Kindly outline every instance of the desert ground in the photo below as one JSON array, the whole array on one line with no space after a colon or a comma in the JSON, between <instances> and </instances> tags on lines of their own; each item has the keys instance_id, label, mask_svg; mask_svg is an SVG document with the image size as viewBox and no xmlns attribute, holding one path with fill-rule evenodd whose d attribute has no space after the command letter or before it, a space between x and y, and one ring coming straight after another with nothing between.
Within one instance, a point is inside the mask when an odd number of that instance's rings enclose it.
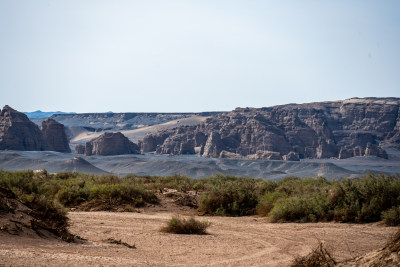
<instances>
[{"instance_id":1,"label":"desert ground","mask_svg":"<svg viewBox=\"0 0 400 267\"><path fill-rule=\"evenodd\" d=\"M178 174L185 175L194 178L210 177L218 173L243 177L251 177L267 179L280 179L288 176L307 177L324 176L329 179L338 179L346 177L360 177L369 172L392 174L400 173L400 150L387 149L389 156L387 160L373 156L367 157L356 157L345 159L303 159L297 162L293 161L273 160L219 159L221 158L203 158L196 155L181 155L177 156L157 155L147 153L143 155L132 154L109 156L88 156L50 151L0 151L0 168L11 171L31 169L36 170L44 169L52 173L68 171L97 174L108 173L116 174L121 176L133 173L139 175L159 175L164 176ZM82 158L77 160L76 156Z\"/></svg>"},{"instance_id":2,"label":"desert ground","mask_svg":"<svg viewBox=\"0 0 400 267\"><path fill-rule=\"evenodd\" d=\"M114 213L110 212L69 212L70 231L87 240L80 243L69 243L55 239L21 235L17 236L0 233L0 262L5 266L288 266L296 256L308 254L321 240L332 252L335 258L341 260L352 258L382 247L390 236L398 229L377 224L308 223L304 224L293 223L273 224L260 217L212 217L202 216L197 218L211 222L207 235L179 235L160 232L159 230L175 212L158 210L150 211ZM129 248L120 244L112 244L106 241L110 238L122 241L137 248ZM189 214L191 211L180 211L181 214Z\"/></svg>"}]
</instances>

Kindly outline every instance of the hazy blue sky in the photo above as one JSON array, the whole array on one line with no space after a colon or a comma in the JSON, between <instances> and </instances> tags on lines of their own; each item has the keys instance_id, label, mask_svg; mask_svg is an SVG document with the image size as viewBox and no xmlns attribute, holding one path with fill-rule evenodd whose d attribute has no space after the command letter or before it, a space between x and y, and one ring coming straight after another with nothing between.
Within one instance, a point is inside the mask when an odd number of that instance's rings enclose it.
<instances>
[{"instance_id":1,"label":"hazy blue sky","mask_svg":"<svg viewBox=\"0 0 400 267\"><path fill-rule=\"evenodd\" d=\"M8 104L21 111L35 110L89 112L114 111L153 112L231 110L237 107L259 107L290 103L299 103L370 96L400 96L400 1L362 0L257 1L247 0L174 1L132 0L123 1L77 0L52 1L28 0L0 0L0 105Z\"/></svg>"}]
</instances>

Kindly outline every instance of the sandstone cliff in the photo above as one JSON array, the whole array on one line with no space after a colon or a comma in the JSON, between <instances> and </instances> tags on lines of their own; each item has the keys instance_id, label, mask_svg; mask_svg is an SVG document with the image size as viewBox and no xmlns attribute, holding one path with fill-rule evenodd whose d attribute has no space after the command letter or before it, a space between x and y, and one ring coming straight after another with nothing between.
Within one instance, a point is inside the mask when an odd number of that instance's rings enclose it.
<instances>
[{"instance_id":1,"label":"sandstone cliff","mask_svg":"<svg viewBox=\"0 0 400 267\"><path fill-rule=\"evenodd\" d=\"M143 152L155 151L160 154L173 154L198 153L204 157L231 157L297 160L301 158L328 158L332 157L345 158L355 156L367 156L372 155L387 158L387 154L382 147L387 146L400 148L400 119L399 115L400 103L400 98L354 98L342 101L323 102L303 104L293 104L262 108L238 108L231 112L216 115L208 119L203 123L196 126L187 126L163 131L147 136L139 143Z\"/></svg>"},{"instance_id":2,"label":"sandstone cliff","mask_svg":"<svg viewBox=\"0 0 400 267\"><path fill-rule=\"evenodd\" d=\"M48 119L42 122L41 130L43 135L43 137L48 146L48 149L54 151L71 153L71 150L69 146L69 142L67 138L65 130L64 125L59 123L56 121L52 119Z\"/></svg>"},{"instance_id":3,"label":"sandstone cliff","mask_svg":"<svg viewBox=\"0 0 400 267\"><path fill-rule=\"evenodd\" d=\"M108 155L131 154L137 154L141 152L138 146L132 142L120 132L115 133L107 132L102 135L86 143L84 153L86 155ZM78 145L75 149L76 153L82 152L82 147Z\"/></svg>"},{"instance_id":4,"label":"sandstone cliff","mask_svg":"<svg viewBox=\"0 0 400 267\"><path fill-rule=\"evenodd\" d=\"M6 105L0 112L0 150L31 150L35 151L40 150L46 150L47 146L40 130L38 126L30 121L26 115L17 111Z\"/></svg>"}]
</instances>

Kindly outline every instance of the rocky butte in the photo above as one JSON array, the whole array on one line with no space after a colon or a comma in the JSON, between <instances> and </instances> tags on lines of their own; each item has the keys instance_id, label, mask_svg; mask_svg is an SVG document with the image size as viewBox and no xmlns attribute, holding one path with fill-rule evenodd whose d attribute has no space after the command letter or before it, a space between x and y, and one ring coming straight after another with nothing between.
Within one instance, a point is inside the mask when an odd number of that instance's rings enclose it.
<instances>
[{"instance_id":1,"label":"rocky butte","mask_svg":"<svg viewBox=\"0 0 400 267\"><path fill-rule=\"evenodd\" d=\"M77 145L75 148L75 153L80 154L84 154L89 156L92 155L108 155L131 154L136 154L140 153L140 149L136 144L132 142L120 132L112 133L114 132L106 132L98 137L93 139L85 144L85 146L81 145Z\"/></svg>"},{"instance_id":2,"label":"rocky butte","mask_svg":"<svg viewBox=\"0 0 400 267\"><path fill-rule=\"evenodd\" d=\"M52 119L48 119L44 121L43 121L41 126L41 130L43 135L43 137L47 144L49 149L50 150L54 151L70 153L71 151L70 147L69 146L69 142L67 138L65 130L64 125Z\"/></svg>"},{"instance_id":3,"label":"rocky butte","mask_svg":"<svg viewBox=\"0 0 400 267\"><path fill-rule=\"evenodd\" d=\"M44 140L41 132L38 126L29 120L26 115L17 111L7 105L3 107L0 113L0 149L3 150L7 149L10 150L45 150L47 147Z\"/></svg>"},{"instance_id":4,"label":"rocky butte","mask_svg":"<svg viewBox=\"0 0 400 267\"><path fill-rule=\"evenodd\" d=\"M13 109L7 105L0 111L0 150L14 150L37 151L49 150L61 152L70 152L68 139L67 141L63 125L51 120L42 123L42 132L37 125L30 121L26 115Z\"/></svg>"},{"instance_id":5,"label":"rocky butte","mask_svg":"<svg viewBox=\"0 0 400 267\"><path fill-rule=\"evenodd\" d=\"M149 152L153 151L159 154L193 154L197 153L203 157L229 158L270 159L298 160L305 158L346 158L356 156L375 156L388 158L384 147L391 147L400 148L400 119L399 114L400 98L353 98L341 101L321 102L302 104L292 104L261 108L238 108L230 112L215 115L199 125L191 126L183 126L147 135L139 144L143 152Z\"/></svg>"}]
</instances>

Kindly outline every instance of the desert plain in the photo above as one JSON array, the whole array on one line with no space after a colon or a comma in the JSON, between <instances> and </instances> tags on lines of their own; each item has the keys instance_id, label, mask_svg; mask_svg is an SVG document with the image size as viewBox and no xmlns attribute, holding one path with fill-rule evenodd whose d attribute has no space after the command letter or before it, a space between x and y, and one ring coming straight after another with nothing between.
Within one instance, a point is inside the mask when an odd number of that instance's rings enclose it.
<instances>
[{"instance_id":1,"label":"desert plain","mask_svg":"<svg viewBox=\"0 0 400 267\"><path fill-rule=\"evenodd\" d=\"M263 217L252 216L240 217L196 216L201 221L207 220L211 223L206 235L182 235L159 232L171 216L193 216L194 211L185 207L180 207L164 202L162 204L131 212L108 212L102 211L94 212L70 211L68 215L70 222L70 232L81 237L84 241L69 243L58 239L41 237L27 234L11 235L0 231L0 265L7 266L289 266L295 257L306 255L321 242L330 250L336 260L342 261L356 257L381 248L399 228L384 226L380 223L363 224L327 223L270 223ZM130 248L121 244L111 244L109 240L121 241L136 248Z\"/></svg>"}]
</instances>

